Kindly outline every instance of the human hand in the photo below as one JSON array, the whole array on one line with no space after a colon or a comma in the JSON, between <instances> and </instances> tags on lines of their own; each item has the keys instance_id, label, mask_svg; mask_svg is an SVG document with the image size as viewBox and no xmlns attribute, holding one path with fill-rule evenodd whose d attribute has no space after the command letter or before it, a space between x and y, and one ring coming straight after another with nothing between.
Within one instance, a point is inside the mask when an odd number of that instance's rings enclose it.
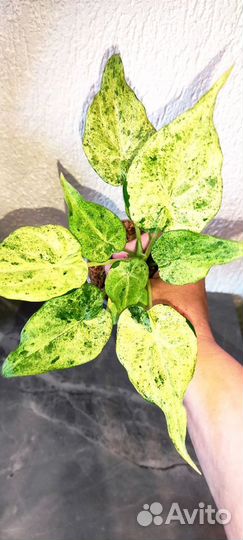
<instances>
[{"instance_id":1,"label":"human hand","mask_svg":"<svg viewBox=\"0 0 243 540\"><path fill-rule=\"evenodd\" d=\"M210 326L209 319L207 297L205 287L205 281L203 280L195 284L184 285L182 286L169 284L161 280L158 273L151 279L153 305L160 303L168 304L173 307L188 319L194 327L199 340L205 340L214 341ZM132 240L126 244L125 250L133 252L136 250L136 240ZM144 233L141 238L143 250L145 251L149 242L149 237L148 233ZM128 256L127 252L125 251L113 255L113 258L120 259ZM108 272L110 267L106 267L106 271Z\"/></svg>"},{"instance_id":2,"label":"human hand","mask_svg":"<svg viewBox=\"0 0 243 540\"><path fill-rule=\"evenodd\" d=\"M200 340L204 339L213 340L212 332L210 327L209 318L207 298L205 287L205 281L203 280L193 284L184 285L182 286L169 284L163 281L157 275L151 280L153 304L163 303L171 305L191 322L195 329L198 339Z\"/></svg>"}]
</instances>

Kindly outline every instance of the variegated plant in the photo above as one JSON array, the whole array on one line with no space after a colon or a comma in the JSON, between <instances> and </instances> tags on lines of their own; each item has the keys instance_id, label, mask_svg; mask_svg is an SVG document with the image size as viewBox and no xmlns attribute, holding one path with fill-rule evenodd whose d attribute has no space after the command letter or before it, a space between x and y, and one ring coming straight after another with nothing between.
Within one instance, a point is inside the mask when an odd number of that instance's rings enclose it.
<instances>
[{"instance_id":1,"label":"variegated plant","mask_svg":"<svg viewBox=\"0 0 243 540\"><path fill-rule=\"evenodd\" d=\"M2 372L5 377L33 375L81 365L97 357L109 339L114 324L118 321L117 340L117 356L126 369L131 382L143 397L161 408L165 414L169 434L178 452L194 469L198 470L186 450L185 443L187 421L183 398L194 372L197 353L197 339L190 323L173 308L160 304L152 307L148 260L152 256L164 281L179 285L195 282L205 277L212 266L229 262L243 256L243 243L216 238L201 234L204 228L214 217L220 208L222 192L222 153L213 120L214 108L218 94L229 76L228 71L197 104L168 125L157 131L147 118L145 109L126 81L120 55L114 55L109 60L104 71L101 87L88 111L82 146L90 163L103 180L114 186L122 185L127 214L134 223L137 237L136 253L127 252L122 261L112 258L113 254L125 249L126 233L123 223L110 210L86 200L60 175L69 214L69 230L59 226L23 227L11 234L0 246L1 273L0 294L9 299L46 302L28 322L22 332L19 346L4 362ZM103 292L87 282L89 267L111 264ZM149 232L150 240L146 252L142 250L141 235L143 231Z\"/></svg>"}]
</instances>

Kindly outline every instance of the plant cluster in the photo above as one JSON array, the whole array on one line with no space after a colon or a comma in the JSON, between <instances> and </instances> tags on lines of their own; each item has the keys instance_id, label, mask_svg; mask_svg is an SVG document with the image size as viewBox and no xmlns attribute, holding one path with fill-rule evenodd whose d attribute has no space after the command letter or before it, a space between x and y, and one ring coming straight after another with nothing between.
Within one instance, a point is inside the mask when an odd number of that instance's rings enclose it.
<instances>
[{"instance_id":1,"label":"plant cluster","mask_svg":"<svg viewBox=\"0 0 243 540\"><path fill-rule=\"evenodd\" d=\"M143 397L161 408L165 415L169 434L179 454L197 471L196 466L188 454L185 445L187 420L183 400L186 390L194 372L197 353L197 338L192 325L173 308L162 304L152 306L148 261L151 256L158 266L161 278L168 283L179 285L193 283L204 278L212 266L229 262L243 255L243 244L201 234L206 225L212 220L220 208L222 192L222 153L213 120L214 108L217 96L229 76L229 72L225 73L212 88L195 106L158 131L150 123L144 107L126 81L120 55L113 55L104 69L101 87L88 110L83 141L83 147L90 164L104 181L115 186L122 186L127 215L135 225L137 242L135 253L126 250L126 232L123 223L110 210L84 199L61 174L61 182L69 214L69 230L60 226L25 227L15 230L0 246L1 273L0 294L5 298L29 301L45 302L23 328L19 346L4 362L2 372L5 377L28 376L81 365L97 357L109 339L113 325L117 323L117 356L127 371L132 384ZM111 265L103 292L87 281L89 267ZM149 232L149 243L146 250L142 249L141 233ZM124 258L120 260L112 258L113 254L125 250Z\"/></svg>"}]
</instances>

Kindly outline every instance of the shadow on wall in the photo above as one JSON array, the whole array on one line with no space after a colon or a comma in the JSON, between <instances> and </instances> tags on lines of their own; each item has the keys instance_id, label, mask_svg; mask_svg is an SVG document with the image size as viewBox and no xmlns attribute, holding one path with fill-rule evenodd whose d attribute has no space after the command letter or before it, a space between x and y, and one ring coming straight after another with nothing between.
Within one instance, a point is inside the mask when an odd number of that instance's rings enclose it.
<instances>
[{"instance_id":1,"label":"shadow on wall","mask_svg":"<svg viewBox=\"0 0 243 540\"><path fill-rule=\"evenodd\" d=\"M0 222L0 241L1 241L12 232L16 229L20 227L29 226L38 226L50 224L54 224L58 225L67 226L67 218L64 212L53 207L43 207L34 209L26 208L22 208L12 211L5 215L3 219Z\"/></svg>"},{"instance_id":2,"label":"shadow on wall","mask_svg":"<svg viewBox=\"0 0 243 540\"><path fill-rule=\"evenodd\" d=\"M226 46L213 57L209 63L192 81L189 86L181 91L180 95L173 99L156 111L149 115L149 119L157 130L160 130L163 126L168 124L187 110L193 107L196 103L211 87L214 74L224 55L228 47ZM80 123L80 133L82 139L84 134L86 118L88 110L100 88L103 72L107 62L113 54L120 54L119 47L115 45L108 48L103 55L100 66L99 73L96 83L92 85L84 103ZM129 79L126 75L126 79L128 83L134 91L139 100L143 102L143 98L135 87L134 82Z\"/></svg>"},{"instance_id":3,"label":"shadow on wall","mask_svg":"<svg viewBox=\"0 0 243 540\"><path fill-rule=\"evenodd\" d=\"M209 91L213 83L214 75L217 67L220 63L227 49L227 46L219 52L216 56L214 56L207 66L193 79L189 86L183 89L178 97L170 101L163 107L152 114L151 121L157 130L170 123L186 111L194 106L201 98L205 94Z\"/></svg>"},{"instance_id":4,"label":"shadow on wall","mask_svg":"<svg viewBox=\"0 0 243 540\"><path fill-rule=\"evenodd\" d=\"M207 234L222 237L226 239L237 239L242 236L243 226L243 220L235 220L237 221L221 218L216 218L209 224L203 232L203 234Z\"/></svg>"},{"instance_id":5,"label":"shadow on wall","mask_svg":"<svg viewBox=\"0 0 243 540\"><path fill-rule=\"evenodd\" d=\"M58 173L59 177L61 173L62 173L71 185L87 200L104 206L120 217L121 211L111 199L100 192L86 186L82 186L68 170L62 165L60 161L57 162Z\"/></svg>"},{"instance_id":6,"label":"shadow on wall","mask_svg":"<svg viewBox=\"0 0 243 540\"><path fill-rule=\"evenodd\" d=\"M167 103L166 105L150 115L150 119L157 130L170 123L181 114L195 105L198 100L211 88L215 72L229 46L227 45L213 57L209 63L192 81L188 87L182 90L180 95ZM242 234L243 224L242 220L235 221L222 218L217 218L205 229L204 233L223 237L227 239L233 238L237 239ZM106 50L101 61L98 78L95 84L92 85L84 103L80 125L80 132L82 138L84 133L86 118L88 110L95 96L100 89L103 72L106 64L112 55L120 53L118 45L114 45ZM78 189L87 199L104 204L101 195L88 188L83 188L79 189L80 187L73 177L66 172L66 176L72 185ZM133 82L126 76L127 81L134 91L139 99L143 102L143 100L134 86ZM106 206L116 213L117 213L116 207ZM65 173L65 169L60 165L59 172ZM118 215L120 213L118 208Z\"/></svg>"},{"instance_id":7,"label":"shadow on wall","mask_svg":"<svg viewBox=\"0 0 243 540\"><path fill-rule=\"evenodd\" d=\"M0 242L15 230L15 229L26 226L40 226L49 224L60 225L66 227L68 227L67 213L64 212L53 207L42 207L33 209L27 208L21 208L8 213L0 221ZM207 228L204 233L228 239L236 238L242 234L243 226L243 220L236 221L220 218L214 220ZM66 178L86 199L99 204L102 204L110 209L115 213L120 213L110 199L106 198L107 204L104 204L104 196L94 190L80 185L78 183L70 173L65 173ZM66 170L62 166L62 171Z\"/></svg>"},{"instance_id":8,"label":"shadow on wall","mask_svg":"<svg viewBox=\"0 0 243 540\"><path fill-rule=\"evenodd\" d=\"M66 227L68 227L67 211L66 213L54 207L43 207L39 208L22 208L14 210L6 214L0 221L0 241L7 237L13 231L18 228L26 226L38 226L50 224L59 225ZM120 211L113 201L99 192L88 187L80 185L73 175L67 171L59 161L57 163L58 173L60 177L61 172L76 190L86 199L106 207L116 214L120 215Z\"/></svg>"},{"instance_id":9,"label":"shadow on wall","mask_svg":"<svg viewBox=\"0 0 243 540\"><path fill-rule=\"evenodd\" d=\"M38 208L22 208L14 210L6 214L0 221L0 243L16 229L25 226L40 226L49 224L60 225L68 228L68 221L67 212L62 211L54 207L42 207ZM104 206L119 216L121 213L119 209L112 200L105 196L101 193L89 187L80 185L73 175L58 161L57 165L59 177L61 172L74 188L86 199L90 201ZM243 226L243 220L234 221L221 218L215 218L203 232L212 235L228 239L237 238L242 234Z\"/></svg>"},{"instance_id":10,"label":"shadow on wall","mask_svg":"<svg viewBox=\"0 0 243 540\"><path fill-rule=\"evenodd\" d=\"M163 108L154 113L150 119L152 120L157 129L170 122L177 116L190 107L209 89L217 66L220 62L226 50L226 47L216 55L204 69L198 74L187 88L183 90L179 96L171 101ZM64 226L67 226L67 216L64 212L54 207L47 206L33 209L27 208L22 208L14 210L5 215L0 222L0 242L13 231L17 228L24 226L39 226L51 223ZM66 170L62 164L58 161L57 166L59 175L62 172L70 183L88 200L103 205L121 217L121 211L111 199L99 192L86 186L81 186L74 176ZM243 221L235 221L222 218L216 218L207 228L204 232L210 234L227 238L236 238L242 233L243 227ZM105 65L112 54L119 52L117 46L107 49L102 59L98 83L92 86L84 104L80 127L82 133L85 123L85 118L88 107L99 89L102 73ZM27 133L23 140L23 151L26 157L26 163L34 156L38 165L35 171L35 175L41 173L42 162L40 157L43 154L46 164L46 143L44 146L32 139L29 145L29 151L26 142ZM17 154L15 161L16 165L19 157ZM134 87L128 79L129 84ZM139 93L135 90L140 99ZM28 172L27 163L26 166Z\"/></svg>"}]
</instances>

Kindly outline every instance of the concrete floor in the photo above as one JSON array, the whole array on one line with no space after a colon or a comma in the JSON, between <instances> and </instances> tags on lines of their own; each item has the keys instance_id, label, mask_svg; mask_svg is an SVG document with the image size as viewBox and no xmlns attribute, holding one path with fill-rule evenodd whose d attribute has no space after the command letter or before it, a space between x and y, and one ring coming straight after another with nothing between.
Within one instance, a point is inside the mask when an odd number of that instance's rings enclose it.
<instances>
[{"instance_id":1,"label":"concrete floor","mask_svg":"<svg viewBox=\"0 0 243 540\"><path fill-rule=\"evenodd\" d=\"M159 409L143 400L135 391L128 380L125 371L116 359L115 350L115 334L98 359L82 367L42 376L0 381L0 414L1 436L0 463L0 540L199 540L223 540L225 536L222 526L204 524L182 525L175 521L170 524L142 526L137 522L137 514L143 510L143 505L160 502L163 507L162 517L166 517L173 501L191 512L201 502L215 506L204 479L200 477L183 462L174 449L168 437L163 416ZM212 323L216 338L225 349L240 360L242 352L242 341L232 297L224 294L209 294L209 300ZM20 330L36 306L25 303L2 300L0 304L1 338L0 343L2 360L17 344ZM188 440L188 449L193 457L192 445Z\"/></svg>"}]
</instances>

